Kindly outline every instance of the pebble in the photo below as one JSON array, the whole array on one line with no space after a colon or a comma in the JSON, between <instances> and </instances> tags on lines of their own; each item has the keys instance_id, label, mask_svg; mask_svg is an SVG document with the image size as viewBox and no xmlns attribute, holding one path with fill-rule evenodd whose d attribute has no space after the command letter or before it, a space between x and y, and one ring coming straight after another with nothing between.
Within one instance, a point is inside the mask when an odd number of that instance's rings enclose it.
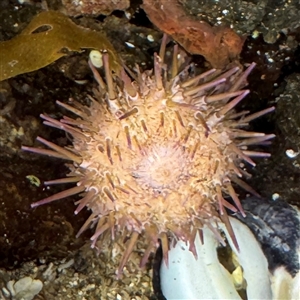
<instances>
[{"instance_id":1,"label":"pebble","mask_svg":"<svg viewBox=\"0 0 300 300\"><path fill-rule=\"evenodd\" d=\"M61 273L61 271L70 267L74 264L74 259L71 259L67 262L63 263L59 265L57 269L59 273L60 271Z\"/></svg>"},{"instance_id":2,"label":"pebble","mask_svg":"<svg viewBox=\"0 0 300 300\"><path fill-rule=\"evenodd\" d=\"M19 300L30 300L34 299L34 296L38 294L41 290L43 287L43 283L39 280L35 280L30 277L23 277L15 283L15 282L16 281L12 280L7 283L7 288L6 293L9 289L10 294L14 299Z\"/></svg>"}]
</instances>

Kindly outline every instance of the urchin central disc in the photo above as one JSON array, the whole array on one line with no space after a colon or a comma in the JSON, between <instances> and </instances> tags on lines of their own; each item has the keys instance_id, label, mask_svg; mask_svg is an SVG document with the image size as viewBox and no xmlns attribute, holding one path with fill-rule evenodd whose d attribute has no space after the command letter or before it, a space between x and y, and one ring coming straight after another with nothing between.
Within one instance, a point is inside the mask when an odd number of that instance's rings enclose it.
<instances>
[{"instance_id":1,"label":"urchin central disc","mask_svg":"<svg viewBox=\"0 0 300 300\"><path fill-rule=\"evenodd\" d=\"M170 189L179 184L183 177L186 177L187 174L184 175L185 164L186 156L183 150L180 146L173 144L167 145L155 145L150 148L146 156L143 157L132 174L140 183L148 188L155 189Z\"/></svg>"}]
</instances>

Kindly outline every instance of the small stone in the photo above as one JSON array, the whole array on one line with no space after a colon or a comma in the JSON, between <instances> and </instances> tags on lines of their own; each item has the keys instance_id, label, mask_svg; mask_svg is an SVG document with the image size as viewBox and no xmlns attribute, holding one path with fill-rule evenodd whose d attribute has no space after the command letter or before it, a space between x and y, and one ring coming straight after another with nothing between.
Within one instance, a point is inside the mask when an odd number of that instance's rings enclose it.
<instances>
[{"instance_id":1,"label":"small stone","mask_svg":"<svg viewBox=\"0 0 300 300\"><path fill-rule=\"evenodd\" d=\"M4 287L3 286L2 291L4 296L8 298L9 296L10 298L10 292Z\"/></svg>"},{"instance_id":2,"label":"small stone","mask_svg":"<svg viewBox=\"0 0 300 300\"><path fill-rule=\"evenodd\" d=\"M59 265L57 270L59 271L57 272L61 272L61 271L68 268L74 264L74 259L72 259L67 262L65 262Z\"/></svg>"},{"instance_id":3,"label":"small stone","mask_svg":"<svg viewBox=\"0 0 300 300\"><path fill-rule=\"evenodd\" d=\"M13 286L15 282L16 281L12 280L8 282L6 286L7 286L7 288L9 291L12 297L14 297L16 293L15 294L14 286Z\"/></svg>"},{"instance_id":4,"label":"small stone","mask_svg":"<svg viewBox=\"0 0 300 300\"><path fill-rule=\"evenodd\" d=\"M272 196L272 198L274 201L280 198L280 195L278 193L274 193Z\"/></svg>"},{"instance_id":5,"label":"small stone","mask_svg":"<svg viewBox=\"0 0 300 300\"><path fill-rule=\"evenodd\" d=\"M118 293L116 299L118 300L122 300L122 296L119 294Z\"/></svg>"},{"instance_id":6,"label":"small stone","mask_svg":"<svg viewBox=\"0 0 300 300\"><path fill-rule=\"evenodd\" d=\"M43 286L43 283L39 280L34 280L30 277L24 277L18 281L14 284L14 288L16 295L15 294L15 299L20 300L32 300L36 294L37 295L40 292Z\"/></svg>"}]
</instances>

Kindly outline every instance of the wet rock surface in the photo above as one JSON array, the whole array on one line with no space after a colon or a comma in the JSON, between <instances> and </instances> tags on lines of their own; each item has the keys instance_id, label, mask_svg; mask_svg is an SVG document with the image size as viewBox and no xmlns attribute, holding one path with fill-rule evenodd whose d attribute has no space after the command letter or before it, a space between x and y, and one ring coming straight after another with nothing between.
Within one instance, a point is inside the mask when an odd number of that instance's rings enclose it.
<instances>
[{"instance_id":1,"label":"wet rock surface","mask_svg":"<svg viewBox=\"0 0 300 300\"><path fill-rule=\"evenodd\" d=\"M299 13L300 5L297 0L287 1L277 0L279 1L261 0L227 0L223 1L205 0L179 0L184 6L187 11L196 16L201 20L205 19L214 25L230 25L237 33L244 35L255 35L262 34L265 42L272 44L276 42L280 36L281 33L291 33L299 30L300 22L298 15Z\"/></svg>"},{"instance_id":2,"label":"wet rock surface","mask_svg":"<svg viewBox=\"0 0 300 300\"><path fill-rule=\"evenodd\" d=\"M73 213L75 208L72 199L61 201L34 210L29 207L31 203L50 195L62 188L45 190L42 184L45 180L62 177L66 171L62 161L21 152L21 144L34 145L37 134L63 146L68 143L68 137L56 130L52 130L43 126L39 118L39 113L46 113L58 118L64 113L56 107L55 100L65 101L70 97L80 100L84 103L87 94L91 94L93 84L91 74L87 73L85 67L77 68L87 60L88 53L72 54L47 67L32 73L21 75L0 83L0 266L1 270L0 287L4 299L10 299L10 292L6 293L7 283L12 280L17 281L28 276L35 280L41 280L44 286L37 299L66 299L66 295L72 291L73 299L105 299L98 295L100 291L110 287L115 291L111 299L148 299L152 298L150 265L147 272L131 267L133 275L125 274L128 279L121 281L116 281L113 276L117 266L116 262L112 263L111 250L98 256L84 244L89 238L90 232L76 240L75 235L89 214L84 212L75 217ZM275 192L296 206L300 203L300 183L299 156L286 154L286 150L292 150L295 155L300 151L299 118L300 114L299 99L300 49L298 45L300 40L299 20L293 17L299 7L297 1L284 2L280 1L224 1L216 6L216 1L181 1L185 10L195 16L206 19L211 25L218 24L220 15L232 16L225 21L239 32L248 35L241 56L241 63L257 62L257 66L249 80L252 93L238 109L256 111L276 104L276 112L253 123L253 130L276 134L276 138L268 149L273 156L269 159L256 159L257 167L249 172L254 176L247 182L264 196L271 197ZM152 64L152 55L158 48L162 34L153 27L136 1L132 1L131 6L124 12L115 12L111 15L94 18L87 16L78 17L74 22L95 30L103 30L126 63L132 68L136 62L144 68L150 68ZM44 1L24 1L23 6L17 1L1 0L0 5L0 40L7 40L17 35L44 6ZM28 174L40 179L41 184L37 186L28 179ZM59 272L59 266L73 259L74 263ZM54 8L59 6L56 1L48 1L48 7ZM80 85L73 80L88 79L88 84ZM194 57L195 62L202 66L204 61L201 57ZM139 256L139 250L134 255Z\"/></svg>"}]
</instances>

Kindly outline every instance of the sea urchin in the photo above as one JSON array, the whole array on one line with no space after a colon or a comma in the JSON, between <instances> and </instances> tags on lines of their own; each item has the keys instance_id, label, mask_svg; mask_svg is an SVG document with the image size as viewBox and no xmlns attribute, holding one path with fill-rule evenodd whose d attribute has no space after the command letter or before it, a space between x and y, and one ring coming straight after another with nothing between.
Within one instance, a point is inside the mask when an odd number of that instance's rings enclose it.
<instances>
[{"instance_id":1,"label":"sea urchin","mask_svg":"<svg viewBox=\"0 0 300 300\"><path fill-rule=\"evenodd\" d=\"M134 74L129 74L136 79L132 82L124 70L120 78L113 76L108 64L108 54L103 54L105 82L101 77L94 66L90 63L95 78L99 85L94 98L90 97L90 106L86 107L75 101L70 104L56 103L75 114L77 118L64 117L59 121L45 115L41 115L46 125L60 129L73 136L72 146L63 148L40 137L36 139L52 150L29 147L21 147L25 150L72 161L70 172L66 178L45 182L46 185L65 183L76 183L76 186L32 204L34 207L77 194L81 196L74 214L78 214L85 206L91 210L91 215L82 227L78 235L93 224L96 224L95 234L91 237L93 248L104 233L111 234L112 239L123 236L128 238L126 248L118 270L120 274L140 235L144 235L149 243L140 265L145 264L149 256L157 247L160 239L164 259L167 265L169 242L179 240L188 241L192 252L196 255L193 244L197 231L206 225L218 235L212 223L221 219L230 231L230 225L225 208L243 213L238 197L230 182L234 182L249 192L256 193L240 178L247 174L242 165L242 161L255 165L250 157L268 157L267 153L251 151L248 146L265 143L274 136L262 133L245 131L244 127L252 120L273 110L274 107L249 115L245 111L237 113L234 108L250 91L243 89L248 75L253 68L253 63L244 72L238 67L233 67L223 71L213 69L196 76L192 65L183 66L178 63L179 49L175 44L171 71L164 62L165 38L159 55L154 55L154 72L150 71L141 72L137 66ZM226 201L225 196L231 197L235 206Z\"/></svg>"}]
</instances>

